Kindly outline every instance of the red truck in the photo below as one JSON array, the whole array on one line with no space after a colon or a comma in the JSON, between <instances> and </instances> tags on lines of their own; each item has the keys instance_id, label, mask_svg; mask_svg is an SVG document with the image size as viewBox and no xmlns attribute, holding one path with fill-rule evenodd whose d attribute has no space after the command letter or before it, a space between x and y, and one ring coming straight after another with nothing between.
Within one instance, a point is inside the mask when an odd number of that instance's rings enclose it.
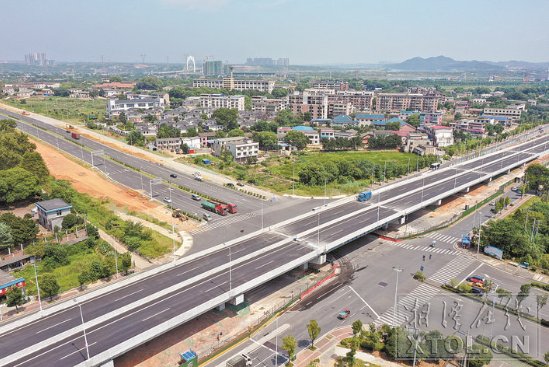
<instances>
[{"instance_id":1,"label":"red truck","mask_svg":"<svg viewBox=\"0 0 549 367\"><path fill-rule=\"evenodd\" d=\"M211 201L206 200L201 203L201 204L204 210L205 209L223 216L227 215L227 213L229 210L228 206L224 204L218 203Z\"/></svg>"},{"instance_id":2,"label":"red truck","mask_svg":"<svg viewBox=\"0 0 549 367\"><path fill-rule=\"evenodd\" d=\"M71 133L71 137L75 139L80 139L80 134L75 133Z\"/></svg>"}]
</instances>

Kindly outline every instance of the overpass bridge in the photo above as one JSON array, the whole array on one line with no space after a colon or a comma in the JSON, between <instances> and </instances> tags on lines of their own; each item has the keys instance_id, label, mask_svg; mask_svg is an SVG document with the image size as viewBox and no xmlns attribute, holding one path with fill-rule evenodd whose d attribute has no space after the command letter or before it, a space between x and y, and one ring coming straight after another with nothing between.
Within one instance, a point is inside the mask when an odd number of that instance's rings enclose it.
<instances>
[{"instance_id":1,"label":"overpass bridge","mask_svg":"<svg viewBox=\"0 0 549 367\"><path fill-rule=\"evenodd\" d=\"M407 214L431 204L437 204L444 198L526 163L546 154L549 137L543 136L514 147L379 189L368 202L360 203L351 198L319 208L310 213L298 216L235 240L220 244L213 248L93 291L77 297L82 309L90 355L88 360L85 346L79 305L71 300L52 305L39 312L8 322L0 327L0 365L13 366L60 365L96 366L108 363L114 358L210 310L228 302L239 303L246 292L292 269L313 262L324 262L326 253L393 221L403 221Z\"/></svg>"}]
</instances>

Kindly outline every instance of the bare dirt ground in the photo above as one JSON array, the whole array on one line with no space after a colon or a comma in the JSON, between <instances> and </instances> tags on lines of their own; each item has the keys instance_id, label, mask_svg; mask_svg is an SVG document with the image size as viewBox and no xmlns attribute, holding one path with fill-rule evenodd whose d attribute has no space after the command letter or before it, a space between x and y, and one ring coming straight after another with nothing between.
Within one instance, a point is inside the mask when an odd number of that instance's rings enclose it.
<instances>
[{"instance_id":1,"label":"bare dirt ground","mask_svg":"<svg viewBox=\"0 0 549 367\"><path fill-rule=\"evenodd\" d=\"M37 141L33 141L37 146L37 150L42 156L47 165L51 175L58 179L68 180L75 189L79 192L88 194L93 197L105 200L108 198L112 208L116 211L134 211L146 213L160 220L171 223L171 212L164 207L155 202L149 202L147 198L142 198L142 194L138 191L130 189L119 184L109 181L100 174L93 170L82 166L55 149L42 143ZM190 220L186 222L176 222L176 225L179 230L191 230L195 228L196 224Z\"/></svg>"}]
</instances>

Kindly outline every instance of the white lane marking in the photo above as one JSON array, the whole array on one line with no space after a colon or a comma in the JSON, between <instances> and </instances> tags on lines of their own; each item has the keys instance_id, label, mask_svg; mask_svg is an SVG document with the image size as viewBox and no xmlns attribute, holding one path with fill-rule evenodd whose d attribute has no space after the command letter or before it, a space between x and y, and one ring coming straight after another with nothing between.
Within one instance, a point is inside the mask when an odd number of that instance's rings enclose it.
<instances>
[{"instance_id":1,"label":"white lane marking","mask_svg":"<svg viewBox=\"0 0 549 367\"><path fill-rule=\"evenodd\" d=\"M467 280L466 279L474 274L478 269L484 265L484 263L481 263L481 264L466 276L459 284L460 284Z\"/></svg>"},{"instance_id":2,"label":"white lane marking","mask_svg":"<svg viewBox=\"0 0 549 367\"><path fill-rule=\"evenodd\" d=\"M136 293L143 291L143 289L139 289L141 290L136 291L124 296L117 299L114 301L118 301L125 298L130 296Z\"/></svg>"},{"instance_id":3,"label":"white lane marking","mask_svg":"<svg viewBox=\"0 0 549 367\"><path fill-rule=\"evenodd\" d=\"M375 315L377 319L379 316L371 306L356 292L356 290L350 286L348 287L362 300L364 304L368 306Z\"/></svg>"},{"instance_id":4,"label":"white lane marking","mask_svg":"<svg viewBox=\"0 0 549 367\"><path fill-rule=\"evenodd\" d=\"M69 321L73 319L67 319L61 322L46 328L35 333L38 334L42 332L57 326Z\"/></svg>"},{"instance_id":5,"label":"white lane marking","mask_svg":"<svg viewBox=\"0 0 549 367\"><path fill-rule=\"evenodd\" d=\"M84 350L85 350L85 345L84 348L82 348L74 352L64 356L65 357L60 358L60 360L64 359L74 354L79 353ZM97 343L98 342L96 342L89 344L88 347L93 345Z\"/></svg>"},{"instance_id":6,"label":"white lane marking","mask_svg":"<svg viewBox=\"0 0 549 367\"><path fill-rule=\"evenodd\" d=\"M267 265L275 261L273 260L269 261L271 262L266 263L255 268L256 269L258 269Z\"/></svg>"},{"instance_id":7,"label":"white lane marking","mask_svg":"<svg viewBox=\"0 0 549 367\"><path fill-rule=\"evenodd\" d=\"M144 319L141 320L144 321L145 321L162 313L168 310L170 310L170 308L168 308L164 310L159 312Z\"/></svg>"}]
</instances>

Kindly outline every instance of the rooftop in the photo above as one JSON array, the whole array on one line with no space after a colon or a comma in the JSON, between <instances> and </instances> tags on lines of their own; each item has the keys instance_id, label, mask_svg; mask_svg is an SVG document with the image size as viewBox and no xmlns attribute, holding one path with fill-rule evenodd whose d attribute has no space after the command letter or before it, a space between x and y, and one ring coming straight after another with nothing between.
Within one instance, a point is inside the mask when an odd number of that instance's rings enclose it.
<instances>
[{"instance_id":1,"label":"rooftop","mask_svg":"<svg viewBox=\"0 0 549 367\"><path fill-rule=\"evenodd\" d=\"M308 126L296 126L292 128L294 129L292 130L299 131L314 131L314 129L312 127Z\"/></svg>"},{"instance_id":2,"label":"rooftop","mask_svg":"<svg viewBox=\"0 0 549 367\"><path fill-rule=\"evenodd\" d=\"M36 203L34 204L47 212L50 211L62 209L67 208L72 208L72 205L69 204L62 200L62 199L57 198L55 199L49 200Z\"/></svg>"}]
</instances>

